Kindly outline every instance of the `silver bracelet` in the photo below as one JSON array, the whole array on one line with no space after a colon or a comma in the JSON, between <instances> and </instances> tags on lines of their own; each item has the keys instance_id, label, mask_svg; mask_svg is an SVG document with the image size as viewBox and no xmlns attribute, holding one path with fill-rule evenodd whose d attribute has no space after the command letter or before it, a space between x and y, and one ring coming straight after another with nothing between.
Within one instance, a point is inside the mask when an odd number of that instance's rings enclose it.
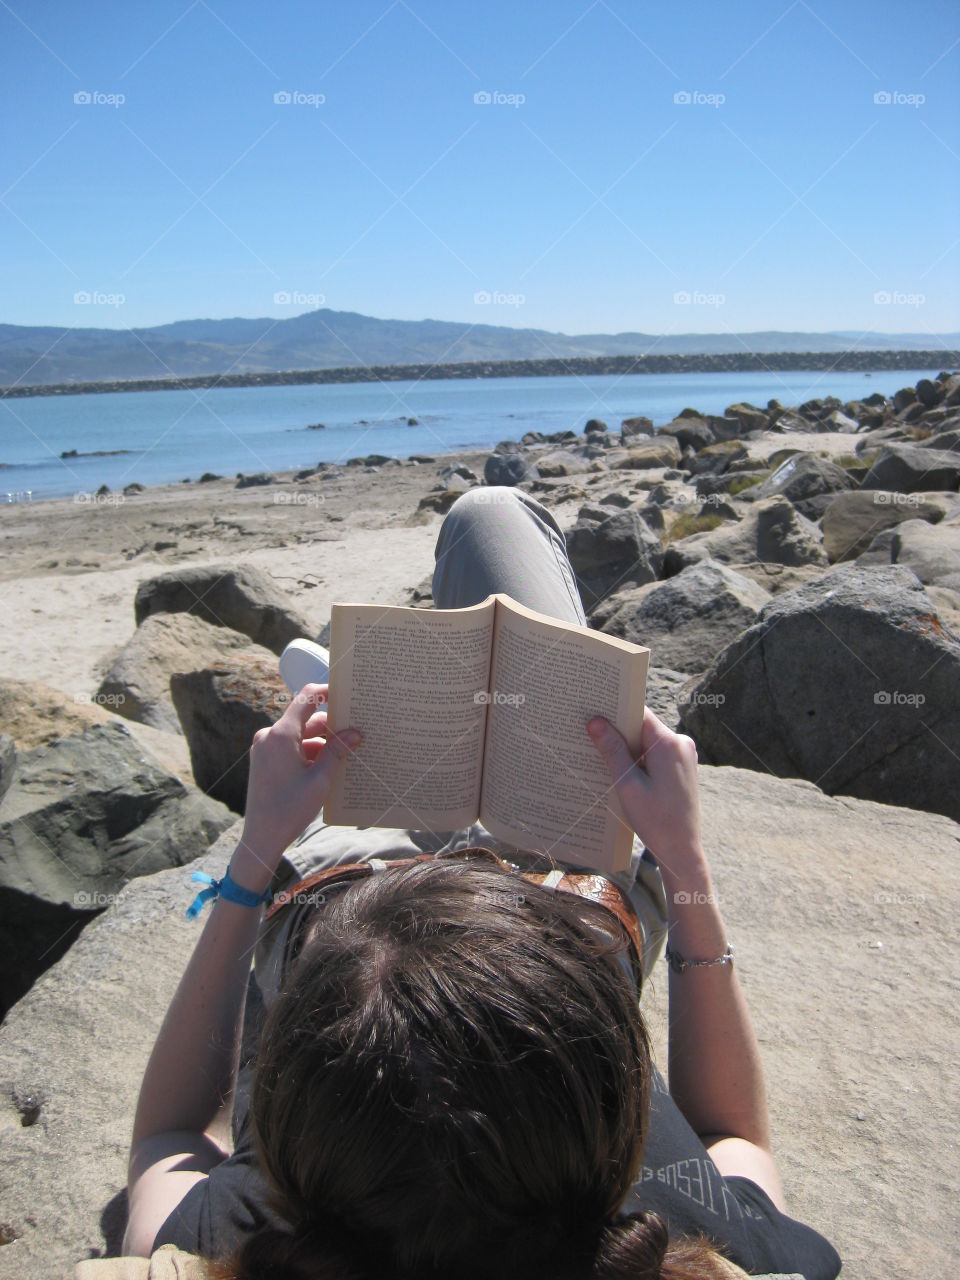
<instances>
[{"instance_id":1,"label":"silver bracelet","mask_svg":"<svg viewBox=\"0 0 960 1280\"><path fill-rule=\"evenodd\" d=\"M732 966L733 962L733 950L732 945L728 944L723 954L715 959L703 960L687 960L678 951L671 949L668 943L665 952L665 957L672 971L681 975L686 969L728 964Z\"/></svg>"}]
</instances>

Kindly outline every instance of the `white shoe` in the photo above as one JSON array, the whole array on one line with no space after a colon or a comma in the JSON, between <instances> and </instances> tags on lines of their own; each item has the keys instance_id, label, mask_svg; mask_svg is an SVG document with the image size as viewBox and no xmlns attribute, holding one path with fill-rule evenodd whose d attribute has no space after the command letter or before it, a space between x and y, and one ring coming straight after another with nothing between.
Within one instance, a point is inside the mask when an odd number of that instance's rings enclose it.
<instances>
[{"instance_id":1,"label":"white shoe","mask_svg":"<svg viewBox=\"0 0 960 1280\"><path fill-rule=\"evenodd\" d=\"M296 695L306 684L315 683L327 684L329 676L329 651L321 645L306 639L297 639L290 642L284 650L279 660L279 671L291 693Z\"/></svg>"}]
</instances>

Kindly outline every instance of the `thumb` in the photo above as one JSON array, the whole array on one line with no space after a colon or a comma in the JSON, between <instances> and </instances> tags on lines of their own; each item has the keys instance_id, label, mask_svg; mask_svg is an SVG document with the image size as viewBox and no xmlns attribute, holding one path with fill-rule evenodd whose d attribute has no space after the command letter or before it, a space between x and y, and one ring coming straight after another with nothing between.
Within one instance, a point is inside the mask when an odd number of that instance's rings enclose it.
<instances>
[{"instance_id":1,"label":"thumb","mask_svg":"<svg viewBox=\"0 0 960 1280\"><path fill-rule=\"evenodd\" d=\"M635 762L624 738L612 723L602 716L596 716L587 721L587 732L602 754L617 783L633 770Z\"/></svg>"}]
</instances>

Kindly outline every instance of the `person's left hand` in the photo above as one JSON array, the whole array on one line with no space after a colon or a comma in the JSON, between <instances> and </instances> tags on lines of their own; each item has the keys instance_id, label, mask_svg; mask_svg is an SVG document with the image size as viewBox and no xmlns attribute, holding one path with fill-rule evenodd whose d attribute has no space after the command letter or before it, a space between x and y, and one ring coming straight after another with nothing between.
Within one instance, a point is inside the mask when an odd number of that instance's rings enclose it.
<instances>
[{"instance_id":1,"label":"person's left hand","mask_svg":"<svg viewBox=\"0 0 960 1280\"><path fill-rule=\"evenodd\" d=\"M231 863L246 887L266 889L285 849L296 839L321 810L342 760L360 744L361 734L355 727L334 732L327 724L327 684L308 684L293 698L280 720L270 727L257 730L252 743L244 825L241 843Z\"/></svg>"}]
</instances>

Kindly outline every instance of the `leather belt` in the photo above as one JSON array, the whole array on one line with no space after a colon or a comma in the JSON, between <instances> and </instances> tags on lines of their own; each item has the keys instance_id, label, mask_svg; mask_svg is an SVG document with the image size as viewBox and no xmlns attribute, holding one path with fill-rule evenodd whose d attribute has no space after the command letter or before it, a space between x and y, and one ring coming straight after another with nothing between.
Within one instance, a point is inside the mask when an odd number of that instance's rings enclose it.
<instances>
[{"instance_id":1,"label":"leather belt","mask_svg":"<svg viewBox=\"0 0 960 1280\"><path fill-rule=\"evenodd\" d=\"M289 905L309 904L311 895L334 885L368 877L378 871L412 866L416 864L481 854L487 856L503 868L521 876L524 880L548 889L575 895L596 903L613 915L625 931L630 947L630 959L639 987L642 973L641 961L643 946L640 922L630 897L615 883L600 873L582 873L566 871L558 868L547 871L520 871L486 846L472 846L467 848L438 853L425 853L405 858L340 864L314 873L276 893L266 912L266 919L270 920Z\"/></svg>"}]
</instances>

